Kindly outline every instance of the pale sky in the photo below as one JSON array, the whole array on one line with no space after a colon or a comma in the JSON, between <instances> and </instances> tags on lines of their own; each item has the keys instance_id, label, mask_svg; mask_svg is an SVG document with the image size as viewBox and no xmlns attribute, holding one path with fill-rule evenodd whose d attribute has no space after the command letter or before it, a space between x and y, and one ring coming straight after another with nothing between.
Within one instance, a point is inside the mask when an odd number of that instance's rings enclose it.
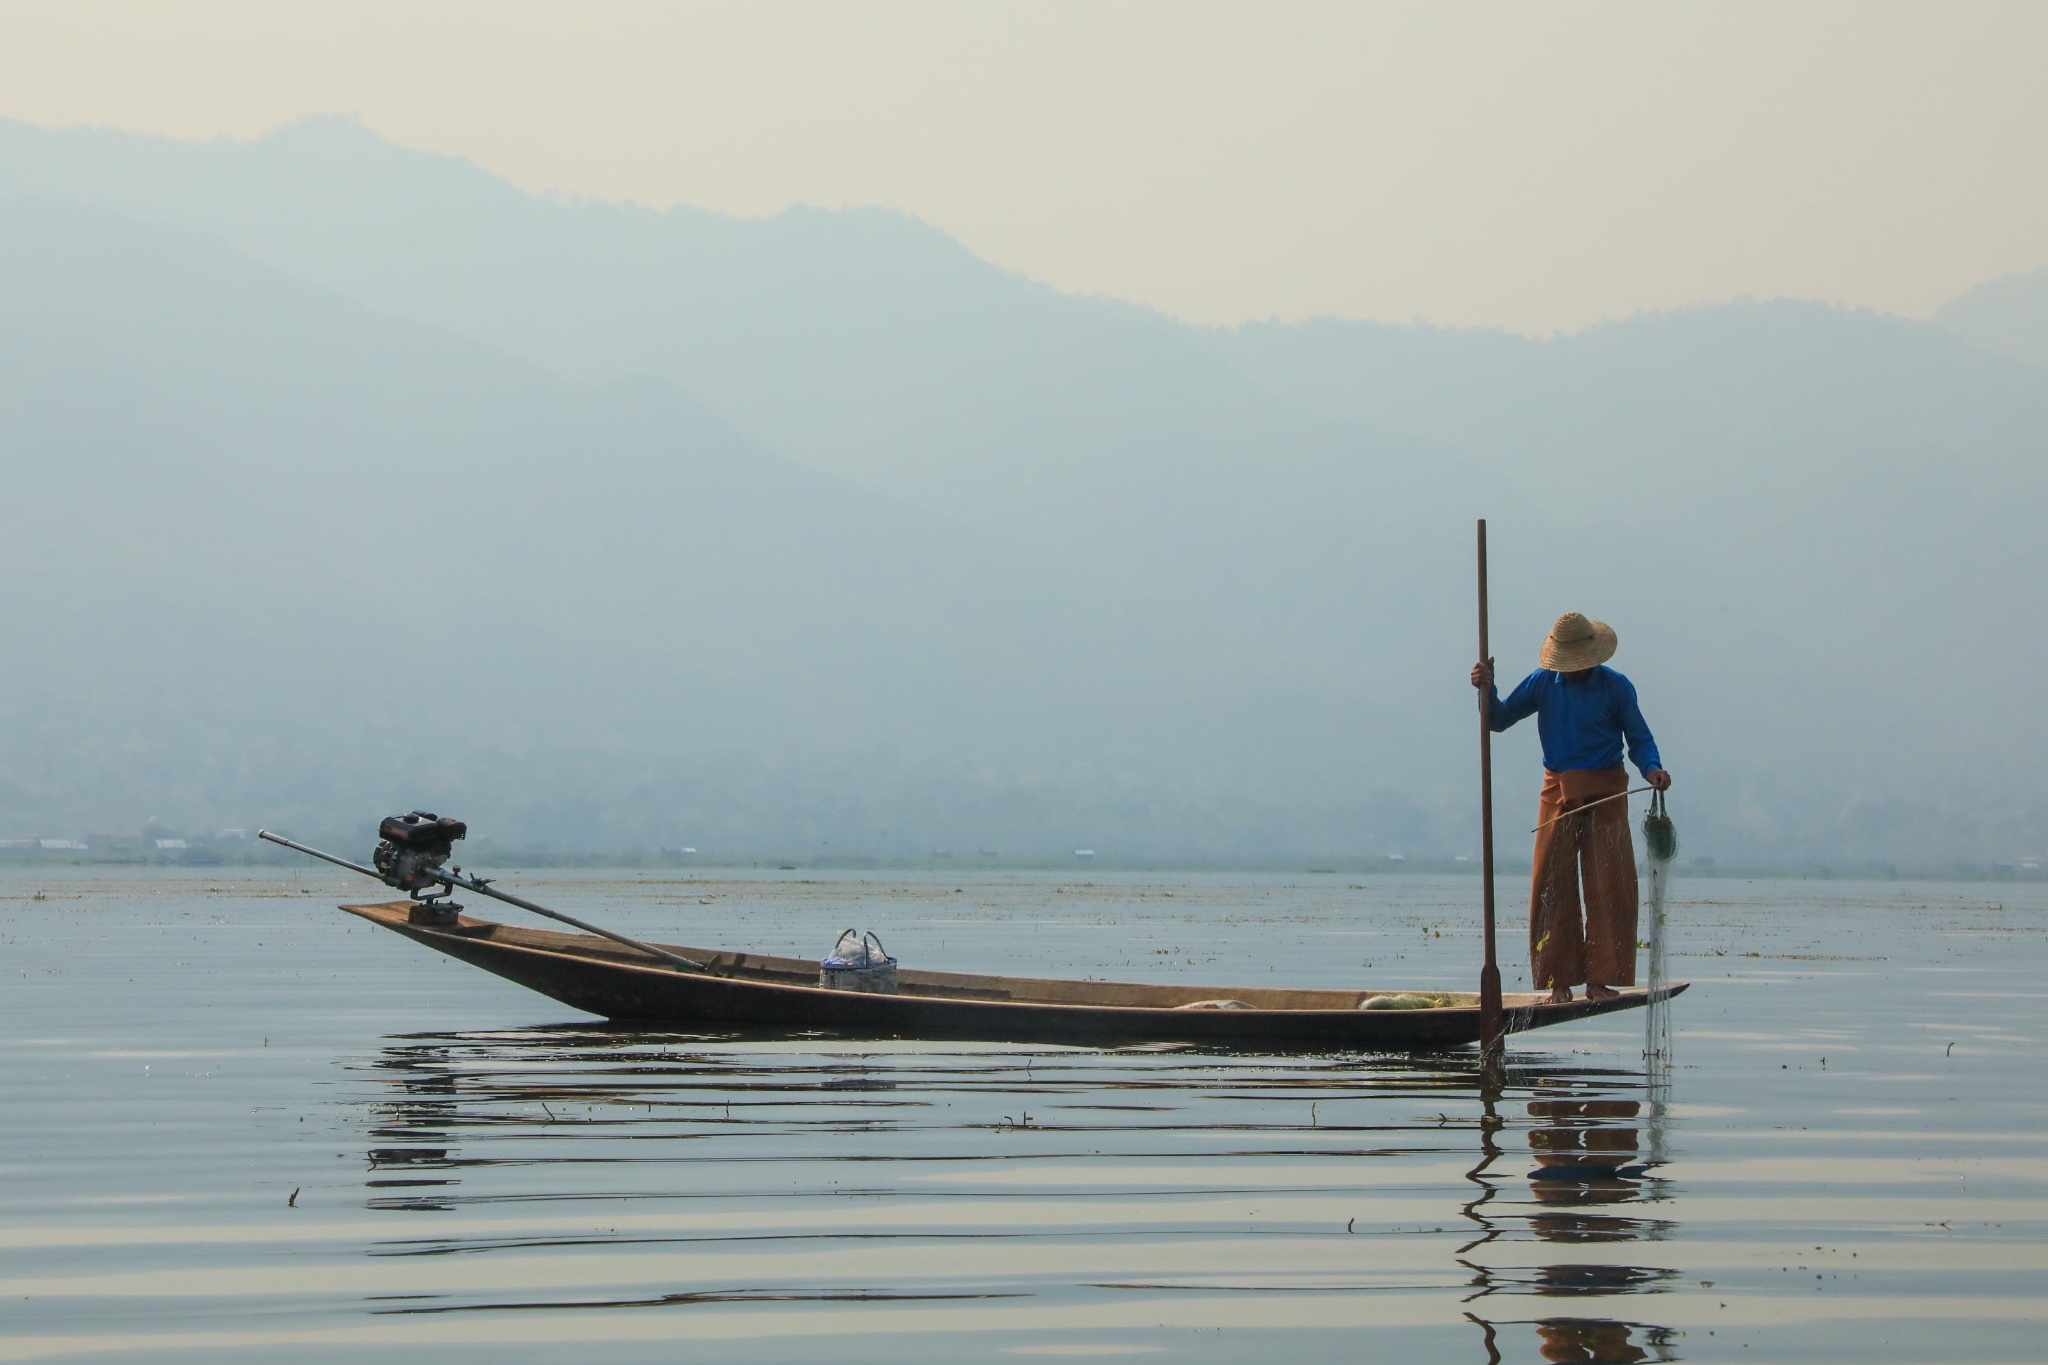
<instances>
[{"instance_id":1,"label":"pale sky","mask_svg":"<svg viewBox=\"0 0 2048 1365\"><path fill-rule=\"evenodd\" d=\"M2048 265L2048 3L1491 4L913 3L235 3L0 3L0 114L48 126L99 125L186 138L253 138L307 113L348 112L393 142L466 156L526 188L760 216L794 203L896 206L937 225L989 260L1067 290L1137 300L1196 323L1331 315L1554 332L1633 312L1748 295L1810 297L1918 316L1984 278Z\"/></svg>"}]
</instances>

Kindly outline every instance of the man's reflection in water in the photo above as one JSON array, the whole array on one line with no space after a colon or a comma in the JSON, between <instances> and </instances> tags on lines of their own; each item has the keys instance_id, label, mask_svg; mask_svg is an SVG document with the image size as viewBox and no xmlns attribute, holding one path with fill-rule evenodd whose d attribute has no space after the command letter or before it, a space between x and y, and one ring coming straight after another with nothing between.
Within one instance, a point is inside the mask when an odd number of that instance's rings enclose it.
<instances>
[{"instance_id":1,"label":"man's reflection in water","mask_svg":"<svg viewBox=\"0 0 2048 1365\"><path fill-rule=\"evenodd\" d=\"M1640 1158L1638 1121L1644 1106L1637 1099L1561 1096L1528 1101L1528 1142L1537 1164L1529 1179L1539 1210L1529 1217L1530 1228L1541 1242L1582 1244L1652 1239L1668 1230L1664 1223L1589 1211L1644 1200L1647 1171ZM1555 1317L1536 1323L1542 1358L1552 1362L1634 1362L1672 1359L1668 1330L1598 1318ZM1672 1277L1668 1270L1576 1262L1539 1268L1533 1290L1543 1296L1624 1294L1650 1289Z\"/></svg>"},{"instance_id":2,"label":"man's reflection in water","mask_svg":"<svg viewBox=\"0 0 2048 1365\"><path fill-rule=\"evenodd\" d=\"M1623 1216L1598 1210L1655 1200L1638 1126L1646 1108L1641 1100L1575 1092L1568 1086L1540 1083L1540 1096L1527 1102L1527 1140L1537 1166L1527 1176L1536 1209L1525 1217L1528 1228L1543 1243L1591 1244L1661 1240L1671 1234L1666 1220ZM1620 1363L1676 1360L1673 1333L1664 1328L1614 1319L1559 1315L1534 1321L1542 1359L1553 1362ZM1548 1297L1607 1296L1652 1291L1673 1277L1673 1272L1655 1268L1574 1261L1535 1267L1533 1273L1480 1267L1478 1298L1504 1292ZM1467 1210L1489 1232L1472 1246L1497 1240L1506 1229L1480 1212L1491 1191ZM1489 1130L1479 1176L1502 1151ZM1489 1359L1499 1359L1488 1332ZM1497 1089L1485 1105L1491 1119ZM1650 1122L1658 1122L1658 1105L1652 1103Z\"/></svg>"},{"instance_id":3,"label":"man's reflection in water","mask_svg":"<svg viewBox=\"0 0 2048 1365\"><path fill-rule=\"evenodd\" d=\"M1538 1167L1530 1176L1535 1200L1545 1209L1531 1216L1530 1226L1540 1240L1556 1242L1633 1241L1644 1237L1644 1226L1635 1219L1583 1212L1589 1208L1634 1202L1643 1196L1641 1177L1647 1173L1639 1161L1638 1129L1633 1125L1642 1110L1640 1100L1548 1098L1529 1101L1526 1109L1532 1122L1527 1137Z\"/></svg>"},{"instance_id":4,"label":"man's reflection in water","mask_svg":"<svg viewBox=\"0 0 2048 1365\"><path fill-rule=\"evenodd\" d=\"M1599 1319L1553 1318L1536 1323L1542 1358L1549 1362L1583 1362L1587 1365L1678 1359L1668 1349L1670 1334L1667 1329ZM1633 1334L1639 1331L1645 1334L1645 1344L1638 1345Z\"/></svg>"}]
</instances>

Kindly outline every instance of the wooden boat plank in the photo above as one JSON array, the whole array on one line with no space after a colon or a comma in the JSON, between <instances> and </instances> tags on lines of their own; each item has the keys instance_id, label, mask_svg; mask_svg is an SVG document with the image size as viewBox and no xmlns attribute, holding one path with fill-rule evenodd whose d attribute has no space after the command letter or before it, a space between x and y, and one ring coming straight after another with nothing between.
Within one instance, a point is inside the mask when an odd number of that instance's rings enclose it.
<instances>
[{"instance_id":1,"label":"wooden boat plank","mask_svg":"<svg viewBox=\"0 0 2048 1365\"><path fill-rule=\"evenodd\" d=\"M1166 985L996 976L900 969L898 993L876 994L820 989L814 960L663 944L657 946L707 963L706 973L680 972L602 938L458 917L454 924L412 924L409 900L339 908L586 1012L621 1021L829 1029L914 1036L1015 1040L1249 1042L1303 1046L1406 1048L1453 1046L1478 1040L1477 999L1473 992L1445 992L1455 1003L1442 1009L1361 1011L1359 1001L1385 991ZM1644 1006L1647 993L1632 989L1611 1000L1547 1004L1539 994L1515 993L1504 998L1510 1032ZM1184 1010L1177 1006L1224 997L1254 1006L1243 1010Z\"/></svg>"}]
</instances>

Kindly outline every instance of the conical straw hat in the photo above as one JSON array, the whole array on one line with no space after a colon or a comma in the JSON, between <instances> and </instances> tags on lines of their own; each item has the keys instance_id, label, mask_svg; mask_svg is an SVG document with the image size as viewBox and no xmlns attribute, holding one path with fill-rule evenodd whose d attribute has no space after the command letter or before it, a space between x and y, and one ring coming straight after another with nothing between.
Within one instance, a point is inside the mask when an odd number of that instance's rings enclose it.
<instances>
[{"instance_id":1,"label":"conical straw hat","mask_svg":"<svg viewBox=\"0 0 2048 1365\"><path fill-rule=\"evenodd\" d=\"M1570 611L1558 617L1542 646L1539 667L1560 672L1572 672L1602 664L1614 655L1617 647L1616 631L1606 623L1588 618L1580 612Z\"/></svg>"}]
</instances>

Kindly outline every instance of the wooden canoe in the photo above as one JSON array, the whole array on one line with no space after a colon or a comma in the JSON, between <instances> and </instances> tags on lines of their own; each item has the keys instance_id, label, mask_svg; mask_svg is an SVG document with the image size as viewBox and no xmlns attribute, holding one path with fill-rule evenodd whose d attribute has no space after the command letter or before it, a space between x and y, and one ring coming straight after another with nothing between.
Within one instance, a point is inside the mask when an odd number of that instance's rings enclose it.
<instances>
[{"instance_id":1,"label":"wooden canoe","mask_svg":"<svg viewBox=\"0 0 2048 1365\"><path fill-rule=\"evenodd\" d=\"M815 960L656 944L707 965L703 973L679 971L607 939L458 917L450 925L411 922L411 901L339 907L371 922L580 1010L616 1021L672 1025L813 1030L890 1036L1089 1043L1154 1041L1400 1050L1473 1044L1479 1037L1478 997L1472 992L1431 992L1454 1000L1448 1008L1361 1010L1362 1000L1385 991L1156 985L996 976L900 969L896 994L873 994L822 988ZM1511 993L1504 997L1507 1031L1519 1032L1647 1005L1647 991L1629 988L1612 1000L1547 1004L1539 994ZM1253 1008L1189 1009L1182 1006L1218 999L1236 1000ZM1666 993L1676 996L1690 983L1675 983Z\"/></svg>"}]
</instances>

